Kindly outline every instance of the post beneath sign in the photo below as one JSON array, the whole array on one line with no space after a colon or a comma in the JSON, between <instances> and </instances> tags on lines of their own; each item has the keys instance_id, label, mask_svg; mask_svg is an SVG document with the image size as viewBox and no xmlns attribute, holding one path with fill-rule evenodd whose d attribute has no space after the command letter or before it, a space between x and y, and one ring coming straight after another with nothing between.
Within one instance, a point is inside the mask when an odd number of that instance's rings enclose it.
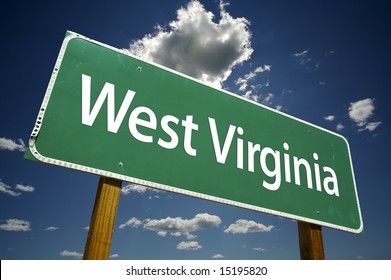
<instances>
[{"instance_id":1,"label":"post beneath sign","mask_svg":"<svg viewBox=\"0 0 391 280\"><path fill-rule=\"evenodd\" d=\"M104 177L100 177L99 183L92 215L87 239L83 259L88 260L101 260L108 259L109 257L117 210L119 201L122 181Z\"/></svg>"},{"instance_id":2,"label":"post beneath sign","mask_svg":"<svg viewBox=\"0 0 391 280\"><path fill-rule=\"evenodd\" d=\"M325 258L323 241L322 234L322 230L321 226L305 222L298 221L298 230L299 238L300 252L300 256L302 260L324 260Z\"/></svg>"}]
</instances>

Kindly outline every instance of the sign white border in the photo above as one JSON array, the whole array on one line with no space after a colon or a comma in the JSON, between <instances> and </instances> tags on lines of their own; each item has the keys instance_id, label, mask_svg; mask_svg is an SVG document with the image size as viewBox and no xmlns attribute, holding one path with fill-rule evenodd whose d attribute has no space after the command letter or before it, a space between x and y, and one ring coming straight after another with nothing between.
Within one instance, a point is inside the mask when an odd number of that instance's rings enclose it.
<instances>
[{"instance_id":1,"label":"sign white border","mask_svg":"<svg viewBox=\"0 0 391 280\"><path fill-rule=\"evenodd\" d=\"M101 176L108 177L162 190L181 194L212 201L243 208L283 217L315 224L354 233L361 233L363 229L363 223L353 168L349 144L343 136L323 128L274 109L268 107L222 89L216 89L224 93L234 97L256 105L263 108L326 132L334 135L342 139L346 142L347 147L357 203L360 221L360 227L357 229L353 229L300 216L256 206L216 197L182 189L171 186L148 181L103 170L46 157L40 154L35 145L35 138L38 136L45 113L57 76L67 46L72 39L82 39L133 58L183 77L194 81L208 87L213 87L198 80L153 62L147 61L134 56L128 50L116 48L83 36L74 32L68 31L62 45L49 82L41 107L33 130L29 140L29 147L32 154L37 160L46 163L77 170L94 174Z\"/></svg>"}]
</instances>

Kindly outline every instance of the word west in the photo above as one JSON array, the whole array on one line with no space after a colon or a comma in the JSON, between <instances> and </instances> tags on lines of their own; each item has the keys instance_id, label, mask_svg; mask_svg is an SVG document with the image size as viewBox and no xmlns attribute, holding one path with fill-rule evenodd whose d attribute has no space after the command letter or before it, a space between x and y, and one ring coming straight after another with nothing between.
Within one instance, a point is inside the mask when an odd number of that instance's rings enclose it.
<instances>
[{"instance_id":1,"label":"word west","mask_svg":"<svg viewBox=\"0 0 391 280\"><path fill-rule=\"evenodd\" d=\"M262 181L262 186L271 191L279 190L283 179L286 183L293 183L299 187L303 183L301 174L305 174L308 189L316 188L319 193L323 190L329 195L339 196L338 180L335 171L331 168L326 166L322 167L317 163L319 157L317 153L313 152L313 165L305 159L289 155L289 144L284 142L282 146L283 152L248 141L243 141L244 129L231 124L222 140L219 136L223 134L218 132L218 124L214 118L208 118L210 136L216 160L220 164L226 164L227 157L232 151L233 142L236 142L236 167L244 170L244 154L247 149L247 171L254 173L257 161L263 174L270 179ZM180 140L178 134L171 126L180 125L184 128L183 147L186 153L191 156L197 156L197 150L192 142L193 136L199 129L199 125L194 122L194 116L188 114L183 121L172 115L166 115L162 117L159 124L164 133L168 136L168 141L161 138L156 139L151 135L147 135L140 132L139 128L143 127L152 130L158 130L158 121L155 113L149 108L145 106L140 106L133 109L130 113L128 121L128 129L132 136L139 141L146 143L156 143L164 149L175 149L179 144ZM107 105L107 131L117 133L137 93L128 89L116 116L115 113L115 88L114 84L106 82L103 87L91 110L91 77L82 73L82 124L92 126L105 101ZM145 115L141 119L140 115ZM291 168L293 165L293 173Z\"/></svg>"}]
</instances>

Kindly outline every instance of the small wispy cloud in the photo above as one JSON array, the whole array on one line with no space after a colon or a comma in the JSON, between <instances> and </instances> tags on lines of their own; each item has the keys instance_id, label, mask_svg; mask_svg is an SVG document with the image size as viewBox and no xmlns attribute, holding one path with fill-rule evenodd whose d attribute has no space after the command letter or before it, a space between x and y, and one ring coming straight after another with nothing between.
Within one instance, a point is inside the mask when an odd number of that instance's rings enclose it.
<instances>
[{"instance_id":1,"label":"small wispy cloud","mask_svg":"<svg viewBox=\"0 0 391 280\"><path fill-rule=\"evenodd\" d=\"M272 93L268 93L265 98L264 97L263 103L267 104L271 104L272 100L273 100L274 96Z\"/></svg>"},{"instance_id":2,"label":"small wispy cloud","mask_svg":"<svg viewBox=\"0 0 391 280\"><path fill-rule=\"evenodd\" d=\"M321 54L316 54L308 49L305 49L305 50L294 53L291 56L302 66L307 70L311 72L319 70L320 66L321 66L321 62L323 63L325 56L329 56L329 55L333 54L332 51ZM323 86L327 83L325 81L321 81L320 80L319 85Z\"/></svg>"},{"instance_id":3,"label":"small wispy cloud","mask_svg":"<svg viewBox=\"0 0 391 280\"><path fill-rule=\"evenodd\" d=\"M262 88L269 87L271 82L268 80L262 82L256 81L255 77L257 77L259 73L267 72L271 72L271 65L264 65L258 67L254 70L237 79L234 83L239 86L239 91L244 92L243 97L253 101L258 102L268 103L268 96L272 93L269 93L264 99L259 92ZM271 104L266 104L269 105Z\"/></svg>"},{"instance_id":4,"label":"small wispy cloud","mask_svg":"<svg viewBox=\"0 0 391 280\"><path fill-rule=\"evenodd\" d=\"M216 254L212 256L212 259L224 259L224 255L220 254Z\"/></svg>"},{"instance_id":5,"label":"small wispy cloud","mask_svg":"<svg viewBox=\"0 0 391 280\"><path fill-rule=\"evenodd\" d=\"M330 115L322 117L327 121L334 121L335 117L334 115Z\"/></svg>"},{"instance_id":6,"label":"small wispy cloud","mask_svg":"<svg viewBox=\"0 0 391 280\"><path fill-rule=\"evenodd\" d=\"M328 50L330 51L326 51L324 54L324 55L329 56L330 55L334 55L335 53L335 51L333 50Z\"/></svg>"},{"instance_id":7,"label":"small wispy cloud","mask_svg":"<svg viewBox=\"0 0 391 280\"><path fill-rule=\"evenodd\" d=\"M0 230L9 231L17 231L15 232L22 231L30 231L31 229L31 224L29 221L17 219L7 219L5 223L1 224L0 225Z\"/></svg>"},{"instance_id":8,"label":"small wispy cloud","mask_svg":"<svg viewBox=\"0 0 391 280\"><path fill-rule=\"evenodd\" d=\"M341 123L338 123L336 127L337 131L339 131L343 130L345 126Z\"/></svg>"},{"instance_id":9,"label":"small wispy cloud","mask_svg":"<svg viewBox=\"0 0 391 280\"><path fill-rule=\"evenodd\" d=\"M0 140L0 150L17 151L24 152L26 147L24 142L22 139L14 140L3 137L1 137Z\"/></svg>"},{"instance_id":10,"label":"small wispy cloud","mask_svg":"<svg viewBox=\"0 0 391 280\"><path fill-rule=\"evenodd\" d=\"M239 77L235 82L236 85L239 85L239 91L246 91L249 81L250 81L255 78L258 74L266 71L270 71L271 69L271 65L263 65L265 66L260 66L258 67L253 71L249 73L244 75L243 77Z\"/></svg>"},{"instance_id":11,"label":"small wispy cloud","mask_svg":"<svg viewBox=\"0 0 391 280\"><path fill-rule=\"evenodd\" d=\"M312 57L311 59L308 55L309 51L309 49L307 49L300 52L294 53L291 55L298 60L301 65L304 65L312 61Z\"/></svg>"},{"instance_id":12,"label":"small wispy cloud","mask_svg":"<svg viewBox=\"0 0 391 280\"><path fill-rule=\"evenodd\" d=\"M262 252L266 250L267 249L265 249L261 247L256 247L252 249L255 251L257 251Z\"/></svg>"},{"instance_id":13,"label":"small wispy cloud","mask_svg":"<svg viewBox=\"0 0 391 280\"><path fill-rule=\"evenodd\" d=\"M109 256L110 259L116 258L119 258L119 254L116 253Z\"/></svg>"},{"instance_id":14,"label":"small wispy cloud","mask_svg":"<svg viewBox=\"0 0 391 280\"><path fill-rule=\"evenodd\" d=\"M294 53L293 52L292 56L301 58L305 56L306 56L309 51L309 49L307 49L300 52Z\"/></svg>"},{"instance_id":15,"label":"small wispy cloud","mask_svg":"<svg viewBox=\"0 0 391 280\"><path fill-rule=\"evenodd\" d=\"M83 254L75 251L71 251L65 250L61 252L60 253L59 255L63 257L70 257L78 259L81 259L83 256Z\"/></svg>"},{"instance_id":16,"label":"small wispy cloud","mask_svg":"<svg viewBox=\"0 0 391 280\"><path fill-rule=\"evenodd\" d=\"M31 186L27 186L19 184L16 185L15 188L12 187L8 185L1 181L0 182L0 192L8 195L14 197L19 197L22 193L20 192L31 192L35 191L35 188Z\"/></svg>"},{"instance_id":17,"label":"small wispy cloud","mask_svg":"<svg viewBox=\"0 0 391 280\"><path fill-rule=\"evenodd\" d=\"M135 184L129 184L121 188L121 192L123 195L127 195L133 192L142 194L148 192L146 191L158 192L156 193L161 192L161 191L151 188L150 188L143 186Z\"/></svg>"},{"instance_id":18,"label":"small wispy cloud","mask_svg":"<svg viewBox=\"0 0 391 280\"><path fill-rule=\"evenodd\" d=\"M21 193L19 192L14 191L12 187L6 184L1 181L0 182L0 192L3 193L7 194L8 195L13 197L17 197L21 195Z\"/></svg>"},{"instance_id":19,"label":"small wispy cloud","mask_svg":"<svg viewBox=\"0 0 391 280\"><path fill-rule=\"evenodd\" d=\"M275 108L277 111L281 111L282 109L282 105L276 105Z\"/></svg>"},{"instance_id":20,"label":"small wispy cloud","mask_svg":"<svg viewBox=\"0 0 391 280\"><path fill-rule=\"evenodd\" d=\"M361 131L359 132L366 130L370 131L371 132L375 130L381 123L382 125L382 122L369 122L363 127L365 128L361 128L357 131Z\"/></svg>"},{"instance_id":21,"label":"small wispy cloud","mask_svg":"<svg viewBox=\"0 0 391 280\"><path fill-rule=\"evenodd\" d=\"M44 230L49 231L55 231L59 229L59 227L51 226L49 227L48 227Z\"/></svg>"}]
</instances>

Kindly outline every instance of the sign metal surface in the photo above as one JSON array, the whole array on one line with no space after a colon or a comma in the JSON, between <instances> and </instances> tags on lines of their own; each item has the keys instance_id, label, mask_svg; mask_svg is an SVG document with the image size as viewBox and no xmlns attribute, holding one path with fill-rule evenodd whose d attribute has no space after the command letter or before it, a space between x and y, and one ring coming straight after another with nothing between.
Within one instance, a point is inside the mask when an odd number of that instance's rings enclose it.
<instances>
[{"instance_id":1,"label":"sign metal surface","mask_svg":"<svg viewBox=\"0 0 391 280\"><path fill-rule=\"evenodd\" d=\"M30 139L26 157L38 161L118 179L156 188L299 220L357 233L362 232L363 226L349 147L345 137L225 91L208 86L194 79L150 62L143 61L122 50L117 49L69 31L64 40Z\"/></svg>"}]
</instances>

